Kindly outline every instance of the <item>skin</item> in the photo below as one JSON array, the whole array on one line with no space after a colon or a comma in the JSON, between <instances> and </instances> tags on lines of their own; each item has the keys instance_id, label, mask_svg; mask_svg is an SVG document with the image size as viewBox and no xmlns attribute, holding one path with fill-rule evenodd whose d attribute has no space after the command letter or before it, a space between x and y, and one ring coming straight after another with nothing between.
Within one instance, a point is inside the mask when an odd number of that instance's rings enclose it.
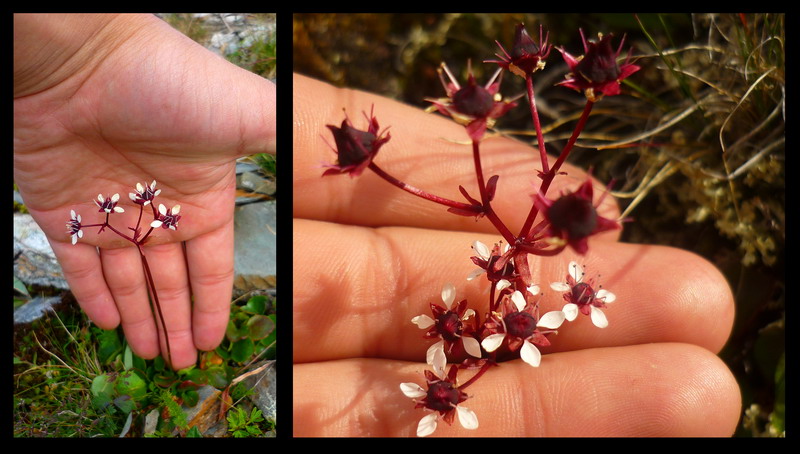
<instances>
[{"instance_id":1,"label":"skin","mask_svg":"<svg viewBox=\"0 0 800 454\"><path fill-rule=\"evenodd\" d=\"M227 324L233 278L233 212L235 192L235 161L239 156L275 151L275 85L231 64L203 48L152 15L69 15L17 14L14 18L14 178L31 214L45 232L75 296L88 316L101 328L112 329L121 324L132 350L145 359L167 352L149 305L142 264L136 247L108 230L98 235L97 228L85 228L83 238L74 246L64 227L74 209L86 224L102 223L106 218L92 201L101 193L106 197L119 192L124 213L111 215L110 224L125 234L136 224L139 210L128 197L137 182L145 184L155 180L162 191L155 201L169 208L180 203L182 216L177 231L156 228L144 248L168 328L174 369L195 365L198 350L211 350L221 342ZM153 218L149 205L142 215L143 235Z\"/></svg>"},{"instance_id":2,"label":"skin","mask_svg":"<svg viewBox=\"0 0 800 454\"><path fill-rule=\"evenodd\" d=\"M413 316L430 313L429 302L439 303L442 284L455 283L458 301L465 298L481 313L487 302L485 278L467 282L465 278L474 267L470 245L477 239L490 246L501 239L487 221L451 215L442 207L399 190L370 172L352 180L347 174L321 178L321 163L335 162L325 124L341 124L343 107L356 127L367 127L361 112L372 107L381 127L391 126L392 139L380 150L374 162L401 180L438 195L463 202L456 186L461 184L475 197L477 192L469 145L454 143L466 140L465 130L448 119L370 94L330 86L295 74L294 83L293 427L295 436L415 436L417 423L425 414L400 392L400 382L424 384L425 352L431 343L411 321ZM713 265L693 253L669 247L619 243L619 230L591 237L587 255L579 256L569 249L554 257L529 257L534 279L542 287L541 313L562 308L562 295L548 288L551 282L565 280L569 261L577 260L594 281L617 295L616 301L604 309L611 325L599 330L585 315L562 326L543 352L541 367L533 368L517 359L499 364L465 390L471 397L462 404L476 413L480 426L475 432L440 422L433 436L731 436L737 425L742 402L735 378L717 355L729 336L734 316L733 298L726 280ZM531 204L539 152L509 138L487 137L481 145L485 175L501 175L493 208L513 232L519 229ZM575 188L588 177L582 170L566 165L567 175L556 178L547 196ZM597 210L604 216L615 220L620 212L613 198L605 197ZM603 184L595 183L595 204L602 194ZM460 384L475 372L460 371Z\"/></svg>"}]
</instances>

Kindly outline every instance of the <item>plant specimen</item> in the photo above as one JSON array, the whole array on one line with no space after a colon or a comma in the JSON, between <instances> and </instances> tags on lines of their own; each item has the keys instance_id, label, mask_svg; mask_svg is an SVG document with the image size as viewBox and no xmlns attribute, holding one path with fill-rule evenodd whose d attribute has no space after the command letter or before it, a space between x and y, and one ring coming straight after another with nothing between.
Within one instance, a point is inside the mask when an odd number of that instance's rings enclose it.
<instances>
[{"instance_id":1,"label":"plant specimen","mask_svg":"<svg viewBox=\"0 0 800 454\"><path fill-rule=\"evenodd\" d=\"M461 185L458 189L467 202L451 200L425 191L394 177L376 163L377 154L392 139L387 130L381 130L374 110L365 115L368 127L360 130L347 116L339 126L327 125L334 138L337 162L326 166L323 176L347 174L354 179L368 169L400 189L443 206L454 215L487 218L504 240L490 247L478 241L472 245L475 254L471 259L478 268L466 279L484 278L488 283L488 302L483 306L471 307L466 299L458 301L454 284L444 283L441 296L444 306L430 302L431 313L416 316L410 321L425 331L423 338L437 340L427 350L426 361L432 369L424 371L424 383L402 383L399 390L429 413L418 422L417 436L432 435L440 419L450 424L457 418L465 429L478 429L478 417L469 407L469 396L465 390L501 360L520 358L531 367L540 367L542 356L538 348L550 345L550 339L565 322L574 320L581 314L589 315L595 327L604 328L609 324L604 308L615 300L615 295L602 287L592 278L586 278L582 267L576 262L570 263L567 273L550 284L551 289L565 293L563 309L539 314L540 283L533 282L528 255L554 256L568 247L582 255L588 251L588 237L604 231L621 228L619 220L604 218L598 214L591 181L584 182L572 191L553 196L547 194L551 184L559 175L595 104L605 97L619 95L621 81L639 70L628 55L620 60L624 38L613 48L613 35L599 35L596 41L587 40L581 29L584 54L578 58L562 49L558 49L571 72L558 85L578 91L585 96L586 103L570 137L553 163L548 156L536 105L533 76L544 68L553 47L549 42L549 35L540 26L538 41L531 37L523 24L518 24L512 47L507 50L501 45L497 60L485 61L499 67L485 84L478 84L469 66L466 82L460 84L445 63L438 68L446 97L428 99L431 108L463 125L471 144L478 194L473 196ZM540 179L538 190L532 193L526 219L520 231L512 232L492 208L500 175L484 175L481 159L481 141L498 119L518 105L517 99L505 99L499 92L505 72L524 78L531 119L537 135L541 172L531 177ZM448 366L448 358L467 357L462 362ZM461 371L475 371L468 380L460 380Z\"/></svg>"},{"instance_id":2,"label":"plant specimen","mask_svg":"<svg viewBox=\"0 0 800 454\"><path fill-rule=\"evenodd\" d=\"M99 208L98 212L105 213L105 221L101 223L89 224L84 224L81 215L72 210L70 212L70 218L66 224L73 245L83 237L83 228L99 227L98 234L108 229L136 246L141 258L148 288L163 331L167 352L167 362L171 365L171 350L168 333L160 305L151 270L148 264L143 248L153 231L158 228L177 230L180 218L180 204L168 209L160 203L157 209L154 200L161 193L161 189L156 189L157 182L153 179L152 183L143 185L136 183L135 192L129 193L130 200L139 207L139 213L135 227L127 227L132 231L132 235L128 235L117 229L110 224L110 216L115 213L124 213L124 208L118 206L120 198L118 192L108 197L99 194L94 202ZM150 207L153 220L149 223L147 232L142 235L142 216L146 206Z\"/></svg>"}]
</instances>

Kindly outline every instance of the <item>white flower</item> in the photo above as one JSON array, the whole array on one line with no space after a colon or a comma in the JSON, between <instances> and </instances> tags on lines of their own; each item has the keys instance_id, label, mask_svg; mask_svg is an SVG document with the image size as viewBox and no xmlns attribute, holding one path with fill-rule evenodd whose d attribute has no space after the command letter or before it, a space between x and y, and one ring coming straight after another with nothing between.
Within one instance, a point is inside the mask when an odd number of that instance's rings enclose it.
<instances>
[{"instance_id":1,"label":"white flower","mask_svg":"<svg viewBox=\"0 0 800 454\"><path fill-rule=\"evenodd\" d=\"M461 336L461 323L475 315L474 310L461 307L459 313L459 305L454 305L456 290L452 284L448 283L443 286L441 297L445 305L444 311L440 306L439 313L432 314L438 318L456 318L458 323L442 323L441 326L436 326L438 320L424 314L413 317L411 321L421 329L429 329L428 336L441 338L438 342L430 346L426 354L426 360L428 364L432 364L437 353L445 354L446 343L445 338L451 339L456 336L462 343L466 352L473 357L481 358L480 344L473 336Z\"/></svg>"},{"instance_id":2,"label":"white flower","mask_svg":"<svg viewBox=\"0 0 800 454\"><path fill-rule=\"evenodd\" d=\"M70 210L71 218L67 223L68 232L71 236L71 241L73 245L76 244L79 238L82 238L83 234L81 224L81 216L76 214L74 210Z\"/></svg>"},{"instance_id":3,"label":"white flower","mask_svg":"<svg viewBox=\"0 0 800 454\"><path fill-rule=\"evenodd\" d=\"M180 205L175 205L172 209L168 210L166 208L163 204L159 204L158 213L159 211L159 218L151 222L151 227L158 228L158 227L167 228L173 230L177 230L177 224L181 217L178 214L181 208Z\"/></svg>"},{"instance_id":4,"label":"white flower","mask_svg":"<svg viewBox=\"0 0 800 454\"><path fill-rule=\"evenodd\" d=\"M562 309L568 321L572 321L576 319L579 313L589 315L593 324L600 328L608 327L608 321L605 313L601 310L606 304L614 302L617 297L611 292L602 288L596 293L593 289L593 282L584 282L585 271L577 262L573 261L568 266L568 272L566 282L553 282L550 286L553 290L565 292L564 298L567 302Z\"/></svg>"},{"instance_id":5,"label":"white flower","mask_svg":"<svg viewBox=\"0 0 800 454\"><path fill-rule=\"evenodd\" d=\"M114 212L119 213L123 213L124 209L117 206L120 197L118 193L115 193L114 195L108 198L104 198L102 194L98 194L97 199L95 202L101 209L98 211L103 211L107 213L111 213Z\"/></svg>"},{"instance_id":6,"label":"white flower","mask_svg":"<svg viewBox=\"0 0 800 454\"><path fill-rule=\"evenodd\" d=\"M503 305L505 315L497 314L502 326L502 331L485 337L481 343L482 347L489 352L497 350L508 336L522 341L520 348L520 358L525 362L533 367L539 367L541 359L541 353L532 342L543 333L537 329L542 328L554 330L560 327L566 318L562 311L552 311L545 314L537 321L530 312L531 308L520 291L516 291L511 295L510 299L517 311L511 311L508 305ZM508 319L512 326L507 326Z\"/></svg>"},{"instance_id":7,"label":"white flower","mask_svg":"<svg viewBox=\"0 0 800 454\"><path fill-rule=\"evenodd\" d=\"M143 186L139 183L136 183L136 193L129 193L129 197L133 202L141 205L146 206L151 203L154 198L159 195L161 191L160 189L155 190L156 182L154 179L151 184Z\"/></svg>"},{"instance_id":8,"label":"white flower","mask_svg":"<svg viewBox=\"0 0 800 454\"><path fill-rule=\"evenodd\" d=\"M456 387L455 376L457 372L457 366L453 365L450 373L446 377L444 371L446 360L443 354L437 354L432 365L433 375L426 371L428 390L415 383L408 382L400 384L400 388L404 395L423 405L426 410L432 411L419 421L416 432L418 437L424 437L432 434L437 427L439 418L454 411L461 425L466 429L473 430L478 428L478 419L474 412L460 404L466 399L466 395ZM431 387L436 387L435 391L429 399L428 393ZM455 398L459 404L454 404L450 398Z\"/></svg>"}]
</instances>

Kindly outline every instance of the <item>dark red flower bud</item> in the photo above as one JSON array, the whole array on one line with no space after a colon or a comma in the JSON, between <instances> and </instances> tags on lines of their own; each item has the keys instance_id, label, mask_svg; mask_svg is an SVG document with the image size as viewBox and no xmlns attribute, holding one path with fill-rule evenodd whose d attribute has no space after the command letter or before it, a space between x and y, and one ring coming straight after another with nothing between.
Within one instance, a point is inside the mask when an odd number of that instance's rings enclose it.
<instances>
[{"instance_id":1,"label":"dark red flower bud","mask_svg":"<svg viewBox=\"0 0 800 454\"><path fill-rule=\"evenodd\" d=\"M544 215L549 224L547 228L547 235L552 238L559 238L580 254L585 254L588 249L588 237L604 231L620 228L619 222L601 217L597 212L596 207L593 203L593 191L591 180L587 180L573 193L564 194L556 200L550 200L539 194L534 195L534 202L538 208Z\"/></svg>"},{"instance_id":2,"label":"dark red flower bud","mask_svg":"<svg viewBox=\"0 0 800 454\"><path fill-rule=\"evenodd\" d=\"M611 96L620 94L620 82L640 69L640 67L630 63L630 53L622 65L617 64L617 60L624 44L624 36L616 52L611 45L612 35L603 36L599 33L597 42L587 41L581 29L581 35L585 53L583 57L575 58L563 49L559 49L571 71L566 80L558 84L584 93L588 100L595 102L605 96Z\"/></svg>"},{"instance_id":3,"label":"dark red flower bud","mask_svg":"<svg viewBox=\"0 0 800 454\"><path fill-rule=\"evenodd\" d=\"M461 87L446 65L442 64L439 71L440 78L447 94L447 98L427 99L437 111L452 118L457 122L465 126L468 135L474 141L480 141L487 128L493 127L495 120L503 115L512 108L516 106L516 102L502 100L499 91L501 72L499 68L485 86L478 86L470 69L466 86ZM445 80L444 73L448 76L449 82Z\"/></svg>"},{"instance_id":4,"label":"dark red flower bud","mask_svg":"<svg viewBox=\"0 0 800 454\"><path fill-rule=\"evenodd\" d=\"M552 46L547 43L549 35L544 36L543 28L540 24L539 44L536 43L526 30L523 24L517 24L515 31L515 42L508 53L499 42L497 44L505 55L496 54L501 60L486 61L490 63L496 63L503 68L521 77L525 78L532 73L545 67L545 60L548 56Z\"/></svg>"},{"instance_id":5,"label":"dark red flower bud","mask_svg":"<svg viewBox=\"0 0 800 454\"><path fill-rule=\"evenodd\" d=\"M352 177L360 175L367 166L371 163L381 146L390 139L390 134L379 133L379 126L375 117L370 114L368 131L364 131L354 128L348 118L343 121L340 128L333 125L326 125L331 130L336 145L334 149L338 156L337 163L324 165L329 168L322 176L347 173Z\"/></svg>"}]
</instances>

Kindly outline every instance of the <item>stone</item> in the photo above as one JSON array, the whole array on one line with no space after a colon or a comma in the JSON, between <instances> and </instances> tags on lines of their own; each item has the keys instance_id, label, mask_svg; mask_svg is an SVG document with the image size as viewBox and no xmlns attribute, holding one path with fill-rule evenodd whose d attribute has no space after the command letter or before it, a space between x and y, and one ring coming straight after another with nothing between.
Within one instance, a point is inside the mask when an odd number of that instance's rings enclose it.
<instances>
[{"instance_id":1,"label":"stone","mask_svg":"<svg viewBox=\"0 0 800 454\"><path fill-rule=\"evenodd\" d=\"M54 254L49 242L39 225L35 222L30 214L22 213L14 213L14 275L27 285L36 285L63 289L70 289L63 275L62 269Z\"/></svg>"}]
</instances>

